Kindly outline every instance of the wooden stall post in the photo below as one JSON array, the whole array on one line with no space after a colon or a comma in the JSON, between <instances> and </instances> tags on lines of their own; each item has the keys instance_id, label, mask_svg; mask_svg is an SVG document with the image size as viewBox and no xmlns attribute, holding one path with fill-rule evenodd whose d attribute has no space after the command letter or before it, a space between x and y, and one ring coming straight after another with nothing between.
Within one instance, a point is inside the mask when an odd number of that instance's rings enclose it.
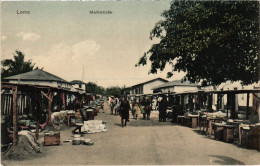
<instances>
[{"instance_id":1,"label":"wooden stall post","mask_svg":"<svg viewBox=\"0 0 260 166\"><path fill-rule=\"evenodd\" d=\"M67 104L66 100L67 102L67 93L63 92L63 96L65 97L63 97L65 101L64 104L64 110L68 109L67 108L66 104Z\"/></svg>"},{"instance_id":2,"label":"wooden stall post","mask_svg":"<svg viewBox=\"0 0 260 166\"><path fill-rule=\"evenodd\" d=\"M35 111L38 111L37 115L36 113L37 117L36 130L36 132L35 134L37 141L39 137L39 128L40 124L39 121L40 117L40 113L41 107L40 109L41 105L40 100L37 100L38 103L36 104L40 107L36 107L39 109ZM35 92L35 95L37 95L37 99L39 99L39 97L40 97L38 93L36 94Z\"/></svg>"},{"instance_id":3,"label":"wooden stall post","mask_svg":"<svg viewBox=\"0 0 260 166\"><path fill-rule=\"evenodd\" d=\"M37 119L36 130L36 132L35 134L37 141L39 137L39 119Z\"/></svg>"},{"instance_id":4,"label":"wooden stall post","mask_svg":"<svg viewBox=\"0 0 260 166\"><path fill-rule=\"evenodd\" d=\"M228 115L228 109L230 101L230 96L228 92L227 95L227 100L226 104L227 114L227 118L229 118Z\"/></svg>"},{"instance_id":5,"label":"wooden stall post","mask_svg":"<svg viewBox=\"0 0 260 166\"><path fill-rule=\"evenodd\" d=\"M217 94L217 111L219 111L220 105L220 94Z\"/></svg>"},{"instance_id":6,"label":"wooden stall post","mask_svg":"<svg viewBox=\"0 0 260 166\"><path fill-rule=\"evenodd\" d=\"M181 94L181 105L184 111L184 96L185 95Z\"/></svg>"},{"instance_id":7,"label":"wooden stall post","mask_svg":"<svg viewBox=\"0 0 260 166\"><path fill-rule=\"evenodd\" d=\"M52 126L51 118L52 106L52 91L50 88L48 96L49 99L48 104L49 108L48 115L48 125L51 126Z\"/></svg>"},{"instance_id":8,"label":"wooden stall post","mask_svg":"<svg viewBox=\"0 0 260 166\"><path fill-rule=\"evenodd\" d=\"M208 100L208 108L210 112L212 109L212 102L213 98L211 93L209 93Z\"/></svg>"},{"instance_id":9,"label":"wooden stall post","mask_svg":"<svg viewBox=\"0 0 260 166\"><path fill-rule=\"evenodd\" d=\"M248 121L249 117L249 93L247 93L247 100L246 113L246 118Z\"/></svg>"},{"instance_id":10,"label":"wooden stall post","mask_svg":"<svg viewBox=\"0 0 260 166\"><path fill-rule=\"evenodd\" d=\"M237 117L235 109L236 105L235 99L235 95L236 94L232 93L230 95L230 102L231 110L230 108L231 112L231 117L232 119L236 119Z\"/></svg>"},{"instance_id":11,"label":"wooden stall post","mask_svg":"<svg viewBox=\"0 0 260 166\"><path fill-rule=\"evenodd\" d=\"M16 146L18 141L18 127L17 112L17 94L18 88L17 86L13 86L12 88L13 92L13 132L14 130L13 137L13 145Z\"/></svg>"}]
</instances>

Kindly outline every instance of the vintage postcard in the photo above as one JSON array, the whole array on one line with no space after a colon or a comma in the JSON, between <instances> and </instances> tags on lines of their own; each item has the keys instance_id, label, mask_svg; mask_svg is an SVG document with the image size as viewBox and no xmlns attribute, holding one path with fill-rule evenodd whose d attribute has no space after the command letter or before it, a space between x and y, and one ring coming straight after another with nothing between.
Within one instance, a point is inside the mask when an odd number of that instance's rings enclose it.
<instances>
[{"instance_id":1,"label":"vintage postcard","mask_svg":"<svg viewBox=\"0 0 260 166\"><path fill-rule=\"evenodd\" d=\"M259 148L259 115L260 111L259 102L259 1L211 1L135 0L133 1L1 1L1 159L1 165L206 165L260 165Z\"/></svg>"}]
</instances>

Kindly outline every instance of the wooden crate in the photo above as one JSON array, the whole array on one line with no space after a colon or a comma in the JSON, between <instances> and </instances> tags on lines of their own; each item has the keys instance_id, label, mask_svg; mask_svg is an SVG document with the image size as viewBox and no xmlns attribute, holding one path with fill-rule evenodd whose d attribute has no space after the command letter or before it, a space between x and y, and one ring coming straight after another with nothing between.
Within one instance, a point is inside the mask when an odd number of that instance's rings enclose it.
<instances>
[{"instance_id":1,"label":"wooden crate","mask_svg":"<svg viewBox=\"0 0 260 166\"><path fill-rule=\"evenodd\" d=\"M253 148L251 149L255 149L259 151L260 151L260 137L249 137L248 140L248 147Z\"/></svg>"},{"instance_id":2,"label":"wooden crate","mask_svg":"<svg viewBox=\"0 0 260 166\"><path fill-rule=\"evenodd\" d=\"M216 125L213 127L215 127L214 130L214 139L219 141L223 141L223 136L224 126L220 126Z\"/></svg>"},{"instance_id":3,"label":"wooden crate","mask_svg":"<svg viewBox=\"0 0 260 166\"><path fill-rule=\"evenodd\" d=\"M58 131L57 133L51 134L45 134L44 139L44 144L45 146L50 145L59 145L60 143L60 134Z\"/></svg>"},{"instance_id":4,"label":"wooden crate","mask_svg":"<svg viewBox=\"0 0 260 166\"><path fill-rule=\"evenodd\" d=\"M249 147L257 150L260 151L260 126L256 126L253 130L249 132L248 137L248 145Z\"/></svg>"},{"instance_id":5,"label":"wooden crate","mask_svg":"<svg viewBox=\"0 0 260 166\"><path fill-rule=\"evenodd\" d=\"M94 111L88 111L86 112L87 114L88 120L94 120Z\"/></svg>"},{"instance_id":6,"label":"wooden crate","mask_svg":"<svg viewBox=\"0 0 260 166\"><path fill-rule=\"evenodd\" d=\"M223 141L228 143L232 143L234 140L234 127L230 126L226 126L224 127L223 136Z\"/></svg>"}]
</instances>

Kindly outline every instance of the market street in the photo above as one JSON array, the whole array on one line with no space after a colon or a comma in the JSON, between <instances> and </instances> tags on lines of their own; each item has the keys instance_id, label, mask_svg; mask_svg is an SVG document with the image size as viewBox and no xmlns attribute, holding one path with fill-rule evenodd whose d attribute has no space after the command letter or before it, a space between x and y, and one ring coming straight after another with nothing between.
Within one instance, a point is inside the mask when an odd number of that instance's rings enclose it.
<instances>
[{"instance_id":1,"label":"market street","mask_svg":"<svg viewBox=\"0 0 260 166\"><path fill-rule=\"evenodd\" d=\"M91 146L81 145L73 145L70 143L63 143L63 141L69 138L73 138L71 132L74 127L69 128L65 127L61 132L61 144L58 146L41 146L42 153L35 154L24 160L17 160L14 162L7 160L1 161L6 165L93 165L177 165L205 165L251 165L260 164L259 158L259 154L256 150L241 148L235 145L214 140L200 134L198 129L194 130L188 127L181 126L168 122L158 122L157 114L153 112L151 116L151 120L135 120L131 117L127 127L122 128L120 122L120 115L111 115L106 104L104 107L105 113L100 113L95 119L107 120L107 124L108 132L84 135L84 138L90 138L95 144ZM43 143L43 135L38 142Z\"/></svg>"}]
</instances>

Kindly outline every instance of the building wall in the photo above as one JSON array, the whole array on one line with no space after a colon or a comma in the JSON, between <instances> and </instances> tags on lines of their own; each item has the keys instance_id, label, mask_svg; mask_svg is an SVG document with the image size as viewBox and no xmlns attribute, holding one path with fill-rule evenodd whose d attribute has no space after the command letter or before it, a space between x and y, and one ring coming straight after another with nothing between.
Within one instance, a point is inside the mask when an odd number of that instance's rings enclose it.
<instances>
[{"instance_id":1,"label":"building wall","mask_svg":"<svg viewBox=\"0 0 260 166\"><path fill-rule=\"evenodd\" d=\"M72 86L75 88L79 88L85 91L85 86L86 88L85 84L75 84ZM79 86L81 85L81 87Z\"/></svg>"},{"instance_id":2,"label":"building wall","mask_svg":"<svg viewBox=\"0 0 260 166\"><path fill-rule=\"evenodd\" d=\"M152 88L153 88L162 84L166 82L160 80L156 80L145 84L143 84L136 86L132 87L132 89L130 91L130 95L141 94L152 94L153 92Z\"/></svg>"},{"instance_id":3,"label":"building wall","mask_svg":"<svg viewBox=\"0 0 260 166\"><path fill-rule=\"evenodd\" d=\"M139 86L132 87L132 88L130 91L131 96L133 94L143 94L143 85L139 85Z\"/></svg>"},{"instance_id":4,"label":"building wall","mask_svg":"<svg viewBox=\"0 0 260 166\"><path fill-rule=\"evenodd\" d=\"M179 93L177 92L191 91L198 90L198 87L183 86L182 86L175 86L174 88L174 92Z\"/></svg>"},{"instance_id":5,"label":"building wall","mask_svg":"<svg viewBox=\"0 0 260 166\"><path fill-rule=\"evenodd\" d=\"M162 93L174 92L177 93L187 91L199 90L198 89L197 87L183 86L175 86L173 87L166 87L161 89Z\"/></svg>"},{"instance_id":6,"label":"building wall","mask_svg":"<svg viewBox=\"0 0 260 166\"><path fill-rule=\"evenodd\" d=\"M155 80L155 81L147 83L148 84L144 84L143 89L143 94L152 94L153 92L152 88L153 88L160 85L166 83L163 81L159 80Z\"/></svg>"},{"instance_id":7,"label":"building wall","mask_svg":"<svg viewBox=\"0 0 260 166\"><path fill-rule=\"evenodd\" d=\"M238 106L243 106L244 108L247 104L247 94L245 93L243 94L237 94L236 97L237 102ZM253 103L253 97L251 93L249 96L249 107L252 107ZM213 104L217 105L217 94L214 94L213 97ZM225 106L227 102L227 95L225 95L222 97L222 100L224 103Z\"/></svg>"}]
</instances>

